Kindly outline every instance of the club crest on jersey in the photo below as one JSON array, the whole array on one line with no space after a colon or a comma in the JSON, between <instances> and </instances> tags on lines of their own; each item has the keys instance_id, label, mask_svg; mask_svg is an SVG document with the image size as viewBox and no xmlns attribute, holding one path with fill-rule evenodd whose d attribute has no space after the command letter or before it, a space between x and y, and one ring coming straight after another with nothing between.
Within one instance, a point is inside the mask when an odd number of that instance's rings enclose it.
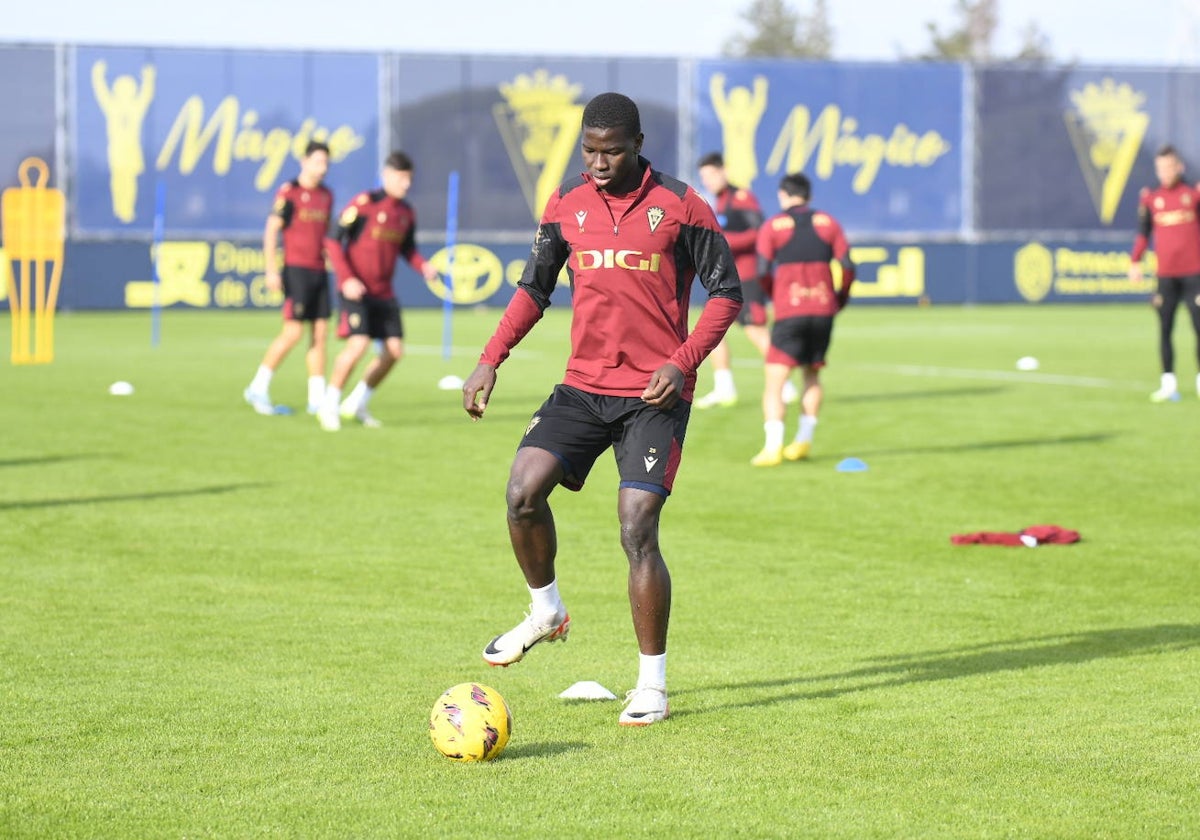
<instances>
[{"instance_id":1,"label":"club crest on jersey","mask_svg":"<svg viewBox=\"0 0 1200 840\"><path fill-rule=\"evenodd\" d=\"M587 214L587 210L581 210L577 211L575 215L577 220L579 232L584 232L584 223L586 219Z\"/></svg>"},{"instance_id":2,"label":"club crest on jersey","mask_svg":"<svg viewBox=\"0 0 1200 840\"><path fill-rule=\"evenodd\" d=\"M655 206L647 209L647 216L651 232L654 232L665 216L665 212L661 207Z\"/></svg>"},{"instance_id":3,"label":"club crest on jersey","mask_svg":"<svg viewBox=\"0 0 1200 840\"><path fill-rule=\"evenodd\" d=\"M377 223L381 225L385 223L387 219L387 215L385 211L380 211L377 215Z\"/></svg>"}]
</instances>

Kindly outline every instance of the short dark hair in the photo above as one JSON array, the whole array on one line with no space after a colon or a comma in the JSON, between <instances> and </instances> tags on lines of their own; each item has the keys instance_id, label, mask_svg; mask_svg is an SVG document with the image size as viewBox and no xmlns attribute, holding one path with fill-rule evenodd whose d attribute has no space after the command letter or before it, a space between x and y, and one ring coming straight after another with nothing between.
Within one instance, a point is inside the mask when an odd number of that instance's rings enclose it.
<instances>
[{"instance_id":1,"label":"short dark hair","mask_svg":"<svg viewBox=\"0 0 1200 840\"><path fill-rule=\"evenodd\" d=\"M628 97L620 93L606 92L593 97L585 107L582 118L582 127L599 129L624 128L632 139L641 133L640 116L637 105Z\"/></svg>"},{"instance_id":2,"label":"short dark hair","mask_svg":"<svg viewBox=\"0 0 1200 840\"><path fill-rule=\"evenodd\" d=\"M811 182L809 178L801 172L796 172L785 175L781 180L779 184L779 189L790 196L799 197L807 201L811 198Z\"/></svg>"},{"instance_id":3,"label":"short dark hair","mask_svg":"<svg viewBox=\"0 0 1200 840\"><path fill-rule=\"evenodd\" d=\"M409 155L402 151L397 150L390 153L384 163L385 167L401 171L413 172L414 167L413 161Z\"/></svg>"},{"instance_id":4,"label":"short dark hair","mask_svg":"<svg viewBox=\"0 0 1200 840\"><path fill-rule=\"evenodd\" d=\"M714 151L706 154L698 160L697 168L702 168L707 166L711 166L719 168L724 168L725 164L722 152Z\"/></svg>"},{"instance_id":5,"label":"short dark hair","mask_svg":"<svg viewBox=\"0 0 1200 840\"><path fill-rule=\"evenodd\" d=\"M317 152L324 152L327 156L331 153L328 145L322 141L310 140L307 144L304 151L304 157L308 157Z\"/></svg>"},{"instance_id":6,"label":"short dark hair","mask_svg":"<svg viewBox=\"0 0 1200 840\"><path fill-rule=\"evenodd\" d=\"M1165 144L1158 149L1155 156L1157 158L1172 156L1172 157L1181 158L1176 148L1170 144Z\"/></svg>"}]
</instances>

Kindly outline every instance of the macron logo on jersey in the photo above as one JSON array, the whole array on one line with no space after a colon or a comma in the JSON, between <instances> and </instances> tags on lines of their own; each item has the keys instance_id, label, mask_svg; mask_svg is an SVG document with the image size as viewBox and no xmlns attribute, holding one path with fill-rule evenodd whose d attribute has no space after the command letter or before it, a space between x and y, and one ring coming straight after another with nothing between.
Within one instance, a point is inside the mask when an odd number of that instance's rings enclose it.
<instances>
[{"instance_id":1,"label":"macron logo on jersey","mask_svg":"<svg viewBox=\"0 0 1200 840\"><path fill-rule=\"evenodd\" d=\"M586 219L587 214L587 210L581 210L576 212L575 216L577 220L579 231L583 233L584 227L584 223Z\"/></svg>"}]
</instances>

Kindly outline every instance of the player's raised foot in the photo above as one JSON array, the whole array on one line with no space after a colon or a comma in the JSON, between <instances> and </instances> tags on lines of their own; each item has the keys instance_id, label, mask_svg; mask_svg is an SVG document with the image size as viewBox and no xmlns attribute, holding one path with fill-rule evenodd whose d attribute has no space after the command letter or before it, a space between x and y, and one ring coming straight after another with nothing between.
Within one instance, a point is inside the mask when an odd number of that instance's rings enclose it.
<instances>
[{"instance_id":1,"label":"player's raised foot","mask_svg":"<svg viewBox=\"0 0 1200 840\"><path fill-rule=\"evenodd\" d=\"M322 404L318 409L316 415L318 423L323 430L331 432L336 432L341 430L341 419L338 413L336 405Z\"/></svg>"},{"instance_id":2,"label":"player's raised foot","mask_svg":"<svg viewBox=\"0 0 1200 840\"><path fill-rule=\"evenodd\" d=\"M246 388L243 393L244 400L260 415L273 415L277 413L275 408L267 394L250 388Z\"/></svg>"},{"instance_id":3,"label":"player's raised foot","mask_svg":"<svg viewBox=\"0 0 1200 840\"><path fill-rule=\"evenodd\" d=\"M719 391L715 390L697 399L693 406L702 410L718 407L730 407L735 406L738 400L736 392Z\"/></svg>"},{"instance_id":4,"label":"player's raised foot","mask_svg":"<svg viewBox=\"0 0 1200 840\"><path fill-rule=\"evenodd\" d=\"M530 612L521 623L511 630L494 638L485 648L482 655L485 661L494 666L507 666L521 660L532 647L541 642L565 641L569 633L570 616L565 612L560 615L544 616L537 616Z\"/></svg>"},{"instance_id":5,"label":"player's raised foot","mask_svg":"<svg viewBox=\"0 0 1200 840\"><path fill-rule=\"evenodd\" d=\"M1154 403L1177 402L1182 398L1177 390L1169 390L1161 388L1150 395L1150 401Z\"/></svg>"},{"instance_id":6,"label":"player's raised foot","mask_svg":"<svg viewBox=\"0 0 1200 840\"><path fill-rule=\"evenodd\" d=\"M799 461L807 458L811 449L811 442L794 441L783 448L783 458L788 461Z\"/></svg>"},{"instance_id":7,"label":"player's raised foot","mask_svg":"<svg viewBox=\"0 0 1200 840\"><path fill-rule=\"evenodd\" d=\"M780 465L783 460L783 447L764 447L764 449L751 459L752 466L759 467L768 467Z\"/></svg>"},{"instance_id":8,"label":"player's raised foot","mask_svg":"<svg viewBox=\"0 0 1200 840\"><path fill-rule=\"evenodd\" d=\"M669 717L669 706L665 687L639 687L627 693L625 706L619 717L619 724L623 726L644 726L659 722Z\"/></svg>"}]
</instances>

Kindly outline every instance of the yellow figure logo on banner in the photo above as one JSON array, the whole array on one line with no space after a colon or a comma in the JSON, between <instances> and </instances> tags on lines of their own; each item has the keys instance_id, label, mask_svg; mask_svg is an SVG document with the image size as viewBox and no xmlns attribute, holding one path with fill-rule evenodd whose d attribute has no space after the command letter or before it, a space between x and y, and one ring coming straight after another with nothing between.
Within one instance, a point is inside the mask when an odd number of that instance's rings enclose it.
<instances>
[{"instance_id":1,"label":"yellow figure logo on banner","mask_svg":"<svg viewBox=\"0 0 1200 840\"><path fill-rule=\"evenodd\" d=\"M65 196L60 190L49 188L49 168L43 160L31 157L22 161L18 168L19 187L6 189L0 198L5 268L12 326L12 364L50 363L54 360L54 318L64 261ZM30 172L38 175L31 184Z\"/></svg>"},{"instance_id":2,"label":"yellow figure logo on banner","mask_svg":"<svg viewBox=\"0 0 1200 840\"><path fill-rule=\"evenodd\" d=\"M113 80L111 87L106 83L107 63L100 59L92 66L92 85L96 100L106 118L111 196L114 216L122 222L130 223L135 220L138 179L145 167L141 136L143 119L155 92L155 69L151 66L142 67L140 87L132 75L122 75Z\"/></svg>"},{"instance_id":3,"label":"yellow figure logo on banner","mask_svg":"<svg viewBox=\"0 0 1200 840\"><path fill-rule=\"evenodd\" d=\"M576 100L582 89L580 85L572 85L563 75L551 76L546 69L538 69L531 75L519 74L511 84L501 84L499 89L506 102L493 105L493 114L534 219L538 220L552 192L562 182L566 169L574 154L581 127L583 108Z\"/></svg>"},{"instance_id":4,"label":"yellow figure logo on banner","mask_svg":"<svg viewBox=\"0 0 1200 840\"><path fill-rule=\"evenodd\" d=\"M756 76L753 82L753 91L741 85L725 92L726 78L723 73L714 73L710 79L709 91L713 109L722 127L723 154L727 173L731 183L748 189L759 173L754 142L758 127L767 106L768 80L763 76Z\"/></svg>"},{"instance_id":5,"label":"yellow figure logo on banner","mask_svg":"<svg viewBox=\"0 0 1200 840\"><path fill-rule=\"evenodd\" d=\"M1105 78L1099 85L1091 83L1070 95L1076 109L1064 114L1067 129L1100 221L1111 224L1125 189L1150 120L1149 115L1141 111L1146 96L1137 92L1128 84L1117 84L1113 78Z\"/></svg>"},{"instance_id":6,"label":"yellow figure logo on banner","mask_svg":"<svg viewBox=\"0 0 1200 840\"><path fill-rule=\"evenodd\" d=\"M159 281L157 285L152 281L131 281L125 285L125 305L129 308L152 308L155 304L155 295L159 306L169 306L181 302L197 307L207 307L211 300L212 290L205 280L211 261L212 247L207 241L167 241L159 244L151 252L151 260L156 260Z\"/></svg>"},{"instance_id":7,"label":"yellow figure logo on banner","mask_svg":"<svg viewBox=\"0 0 1200 840\"><path fill-rule=\"evenodd\" d=\"M1014 255L1014 282L1019 292L1024 299L1031 302L1039 302L1047 296L1053 287L1054 275L1054 259L1049 249L1037 242L1033 242L1018 249Z\"/></svg>"}]
</instances>

